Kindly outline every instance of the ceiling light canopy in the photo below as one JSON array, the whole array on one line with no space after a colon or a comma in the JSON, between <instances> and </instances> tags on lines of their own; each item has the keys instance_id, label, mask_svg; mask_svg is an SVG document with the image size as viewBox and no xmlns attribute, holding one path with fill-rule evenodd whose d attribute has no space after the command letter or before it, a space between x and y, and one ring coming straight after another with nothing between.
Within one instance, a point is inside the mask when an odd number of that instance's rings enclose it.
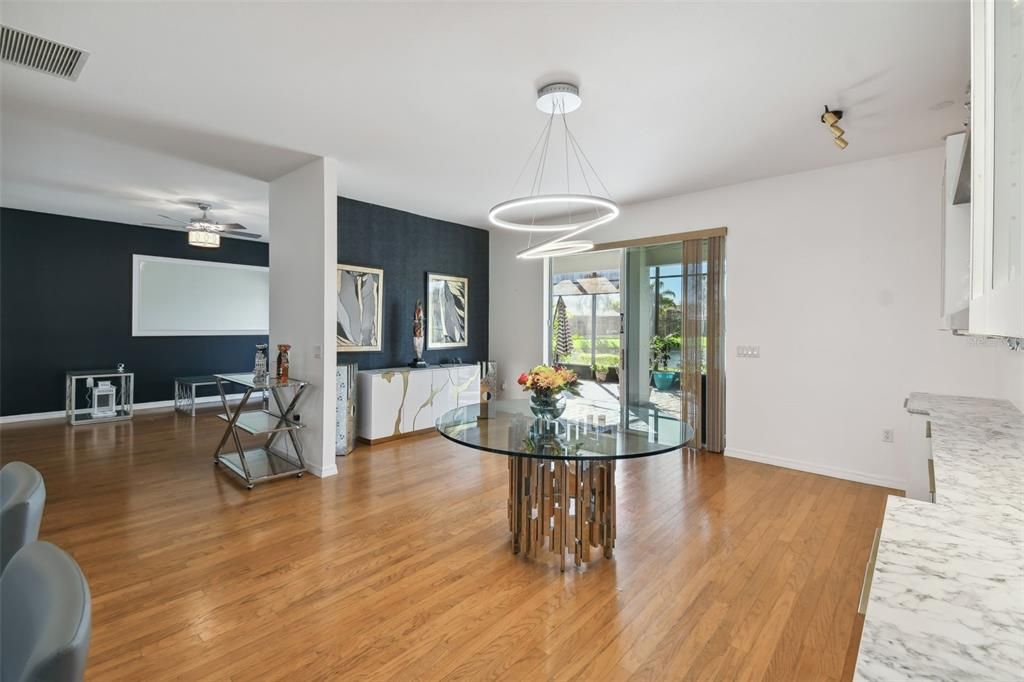
<instances>
[{"instance_id":1,"label":"ceiling light canopy","mask_svg":"<svg viewBox=\"0 0 1024 682\"><path fill-rule=\"evenodd\" d=\"M543 258L583 252L593 248L593 242L575 238L587 231L618 218L619 209L567 124L566 115L580 108L582 102L577 85L565 83L551 83L539 89L536 103L539 110L549 116L512 189L513 197L492 207L487 216L491 224L506 229L531 233L561 233L555 237L535 245L531 242L516 256L520 258ZM515 196L516 187L536 157L532 178L527 194ZM564 191L546 191L545 180L550 184L564 182ZM591 180L603 190L603 195L594 194ZM560 136L563 153L552 151ZM562 134L551 136L557 122L561 124ZM552 158L554 169L549 171L549 162ZM576 191L572 188L575 177Z\"/></svg>"}]
</instances>

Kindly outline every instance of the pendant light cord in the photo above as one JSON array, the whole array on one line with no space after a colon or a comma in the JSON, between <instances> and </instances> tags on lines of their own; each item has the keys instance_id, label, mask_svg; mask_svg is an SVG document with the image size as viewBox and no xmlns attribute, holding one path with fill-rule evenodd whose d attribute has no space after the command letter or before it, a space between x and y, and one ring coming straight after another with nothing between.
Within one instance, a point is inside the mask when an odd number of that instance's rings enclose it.
<instances>
[{"instance_id":1,"label":"pendant light cord","mask_svg":"<svg viewBox=\"0 0 1024 682\"><path fill-rule=\"evenodd\" d=\"M545 126L544 125L535 143L515 180L512 184L509 195L514 195L516 187L530 164L530 162L545 136L551 124L551 119L549 116L549 119Z\"/></svg>"}]
</instances>

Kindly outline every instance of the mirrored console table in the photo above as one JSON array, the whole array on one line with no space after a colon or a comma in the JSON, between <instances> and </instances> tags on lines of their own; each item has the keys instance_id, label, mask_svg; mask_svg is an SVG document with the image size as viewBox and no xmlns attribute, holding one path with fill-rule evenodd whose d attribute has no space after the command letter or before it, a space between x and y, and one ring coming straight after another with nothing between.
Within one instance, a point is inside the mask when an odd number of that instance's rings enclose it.
<instances>
[{"instance_id":1,"label":"mirrored console table","mask_svg":"<svg viewBox=\"0 0 1024 682\"><path fill-rule=\"evenodd\" d=\"M301 447L296 431L306 426L293 419L294 410L309 383L295 378L282 383L271 376L261 382L251 373L214 375L225 413L218 416L228 424L214 454L214 465L220 465L243 481L248 489L252 489L255 484L288 476L301 477L306 470ZM269 391L277 408L276 414L266 409L245 411L245 407L252 394L257 391ZM225 387L229 383L244 387L243 397L233 410L229 404ZM246 448L242 442L242 434L267 437L262 445ZM282 434L288 435L283 449L278 442ZM234 451L225 450L229 440L234 444ZM287 442L291 443L294 454L287 452Z\"/></svg>"},{"instance_id":2,"label":"mirrored console table","mask_svg":"<svg viewBox=\"0 0 1024 682\"><path fill-rule=\"evenodd\" d=\"M66 414L67 422L72 425L127 420L132 419L134 407L134 373L112 369L107 370L75 370L66 372ZM79 410L79 395L84 396L88 406Z\"/></svg>"}]
</instances>

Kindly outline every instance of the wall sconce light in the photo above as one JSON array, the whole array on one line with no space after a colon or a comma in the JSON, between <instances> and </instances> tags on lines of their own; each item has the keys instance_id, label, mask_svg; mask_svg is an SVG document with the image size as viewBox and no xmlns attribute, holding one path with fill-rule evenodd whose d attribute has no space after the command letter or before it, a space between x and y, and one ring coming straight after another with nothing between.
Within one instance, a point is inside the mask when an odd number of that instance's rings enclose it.
<instances>
[{"instance_id":1,"label":"wall sconce light","mask_svg":"<svg viewBox=\"0 0 1024 682\"><path fill-rule=\"evenodd\" d=\"M833 143L840 149L844 149L848 146L848 142L844 138L845 131L837 124L842 118L844 113L840 110L830 111L826 104L825 111L819 120L826 125L833 136Z\"/></svg>"}]
</instances>

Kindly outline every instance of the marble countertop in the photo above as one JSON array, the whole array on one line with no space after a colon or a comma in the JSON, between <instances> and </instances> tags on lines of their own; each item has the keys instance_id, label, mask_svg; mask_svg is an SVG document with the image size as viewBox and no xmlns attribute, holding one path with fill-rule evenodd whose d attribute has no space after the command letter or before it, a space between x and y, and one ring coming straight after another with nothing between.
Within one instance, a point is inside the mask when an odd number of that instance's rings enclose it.
<instances>
[{"instance_id":1,"label":"marble countertop","mask_svg":"<svg viewBox=\"0 0 1024 682\"><path fill-rule=\"evenodd\" d=\"M935 477L936 503L953 507L962 512L988 517L995 523L1020 523L1024 515L1024 415L1008 401L912 393L907 402L908 411L929 416L931 422L932 444Z\"/></svg>"},{"instance_id":2,"label":"marble countertop","mask_svg":"<svg viewBox=\"0 0 1024 682\"><path fill-rule=\"evenodd\" d=\"M476 367L476 363L462 363L460 364L445 364L431 365L416 368L407 366L365 370L359 370L359 374L379 374L424 371L440 369L451 369L463 367Z\"/></svg>"},{"instance_id":3,"label":"marble countertop","mask_svg":"<svg viewBox=\"0 0 1024 682\"><path fill-rule=\"evenodd\" d=\"M897 497L888 497L855 675L855 680L884 681L919 679L948 680L1016 680L1024 678L1024 416L1010 402L916 393L907 400L907 411L930 416L936 488L936 504Z\"/></svg>"}]
</instances>

